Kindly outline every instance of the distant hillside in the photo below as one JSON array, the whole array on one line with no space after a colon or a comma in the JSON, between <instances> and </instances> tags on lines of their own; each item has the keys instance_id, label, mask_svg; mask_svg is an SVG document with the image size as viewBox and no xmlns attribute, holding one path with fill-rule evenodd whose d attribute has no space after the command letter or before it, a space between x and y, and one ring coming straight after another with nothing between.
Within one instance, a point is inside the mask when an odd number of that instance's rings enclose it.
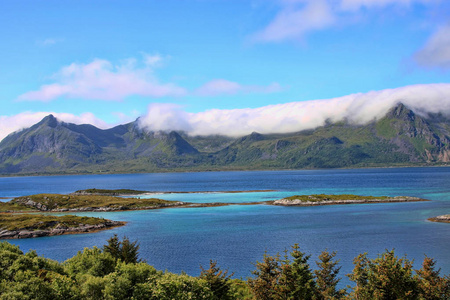
<instances>
[{"instance_id":1,"label":"distant hillside","mask_svg":"<svg viewBox=\"0 0 450 300\"><path fill-rule=\"evenodd\" d=\"M50 114L32 127L11 134L0 142L0 174L83 173L179 171L198 170L336 168L355 167L446 164L450 162L450 120L441 115L430 115L426 117L416 114L401 103L388 112L382 119L363 125L356 125L346 122L332 123L315 129L286 134L260 134L255 132L249 135L234 139L224 136L200 136L192 137L182 132L156 132L142 130L135 121L103 131L91 125L78 125L60 122Z\"/></svg>"}]
</instances>

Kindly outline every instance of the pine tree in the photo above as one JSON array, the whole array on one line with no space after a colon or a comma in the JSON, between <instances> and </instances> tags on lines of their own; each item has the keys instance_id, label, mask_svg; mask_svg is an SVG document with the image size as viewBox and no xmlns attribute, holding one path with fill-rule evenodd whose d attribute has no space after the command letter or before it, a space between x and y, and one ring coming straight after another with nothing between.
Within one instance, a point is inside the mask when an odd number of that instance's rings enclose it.
<instances>
[{"instance_id":1,"label":"pine tree","mask_svg":"<svg viewBox=\"0 0 450 300\"><path fill-rule=\"evenodd\" d=\"M337 267L339 260L333 261L334 257L336 256L336 252L329 253L329 252L325 250L319 256L319 261L316 262L318 269L314 271L316 279L317 293L317 298L325 300L340 299L346 294L346 290L337 290L337 285L341 279L337 277L341 267Z\"/></svg>"},{"instance_id":2,"label":"pine tree","mask_svg":"<svg viewBox=\"0 0 450 300\"><path fill-rule=\"evenodd\" d=\"M366 254L359 255L354 261L355 267L353 273L349 276L351 280L356 282L356 285L351 296L356 299L381 299L385 300L394 299L418 299L419 291L418 286L418 282L412 273L412 262L405 257L399 258L395 255L394 250L390 251L386 251L380 255L376 259L368 260Z\"/></svg>"},{"instance_id":3,"label":"pine tree","mask_svg":"<svg viewBox=\"0 0 450 300\"><path fill-rule=\"evenodd\" d=\"M126 263L137 263L141 261L139 258L139 251L140 245L136 242L138 241L130 242L130 240L126 237L124 237L121 243L121 247L120 252L121 260Z\"/></svg>"},{"instance_id":4,"label":"pine tree","mask_svg":"<svg viewBox=\"0 0 450 300\"><path fill-rule=\"evenodd\" d=\"M278 282L281 274L280 265L280 260L279 255L273 256L268 255L265 252L262 262L257 262L256 265L257 270L251 272L257 277L248 279L248 284L254 295L256 299L264 300L279 299L278 295L279 291Z\"/></svg>"},{"instance_id":5,"label":"pine tree","mask_svg":"<svg viewBox=\"0 0 450 300\"><path fill-rule=\"evenodd\" d=\"M128 237L124 236L123 240L120 242L116 234L114 236L107 240L108 244L103 246L104 252L111 254L115 259L119 259L126 263L137 263L142 261L139 258L139 248L140 246L137 241L131 242Z\"/></svg>"},{"instance_id":6,"label":"pine tree","mask_svg":"<svg viewBox=\"0 0 450 300\"><path fill-rule=\"evenodd\" d=\"M204 279L207 281L214 296L216 300L223 299L230 299L229 290L230 292L230 284L229 280L234 274L228 275L228 270L222 271L217 265L217 261L210 260L209 269L205 270L202 266L200 266L201 270L200 278Z\"/></svg>"},{"instance_id":7,"label":"pine tree","mask_svg":"<svg viewBox=\"0 0 450 300\"><path fill-rule=\"evenodd\" d=\"M450 277L440 277L440 269L435 270L435 261L431 258L425 256L421 269L416 270L421 298L428 300L450 299Z\"/></svg>"},{"instance_id":8,"label":"pine tree","mask_svg":"<svg viewBox=\"0 0 450 300\"><path fill-rule=\"evenodd\" d=\"M313 299L316 292L316 288L313 274L308 263L310 256L300 251L299 245L295 244L292 248L290 255L293 259L291 263L287 258L283 264L280 284L285 286L285 288L287 299L305 299L303 300Z\"/></svg>"},{"instance_id":9,"label":"pine tree","mask_svg":"<svg viewBox=\"0 0 450 300\"><path fill-rule=\"evenodd\" d=\"M114 234L111 238L107 240L107 242L108 244L103 246L104 253L105 252L106 252L112 255L113 257L118 259L120 257L121 247L121 242L120 242L118 237L117 234Z\"/></svg>"}]
</instances>

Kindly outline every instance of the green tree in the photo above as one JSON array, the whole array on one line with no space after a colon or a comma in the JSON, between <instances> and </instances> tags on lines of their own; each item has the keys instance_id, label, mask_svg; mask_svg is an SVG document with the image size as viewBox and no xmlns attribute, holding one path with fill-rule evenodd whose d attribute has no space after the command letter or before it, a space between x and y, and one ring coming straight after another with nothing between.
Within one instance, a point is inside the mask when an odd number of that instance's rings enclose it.
<instances>
[{"instance_id":1,"label":"green tree","mask_svg":"<svg viewBox=\"0 0 450 300\"><path fill-rule=\"evenodd\" d=\"M420 270L416 270L418 282L420 293L421 298L427 300L450 299L450 277L440 277L440 269L435 270L435 266L436 262L431 258L425 257Z\"/></svg>"},{"instance_id":2,"label":"green tree","mask_svg":"<svg viewBox=\"0 0 450 300\"><path fill-rule=\"evenodd\" d=\"M138 285L151 281L158 277L162 276L162 272L157 270L153 267L145 263L128 264L123 262L119 262L116 267L115 272L109 274L105 277L107 280L105 287L105 298L117 300L124 299L131 299L135 293Z\"/></svg>"},{"instance_id":3,"label":"green tree","mask_svg":"<svg viewBox=\"0 0 450 300\"><path fill-rule=\"evenodd\" d=\"M166 273L149 284L151 287L152 299L165 300L170 300L174 299L181 300L208 299L213 299L213 295L206 280L189 276L185 274L179 274Z\"/></svg>"},{"instance_id":4,"label":"green tree","mask_svg":"<svg viewBox=\"0 0 450 300\"><path fill-rule=\"evenodd\" d=\"M337 287L338 284L341 279L337 277L341 267L336 267L340 260L334 260L336 252L329 253L329 252L325 250L319 256L319 261L316 262L318 269L314 271L314 274L316 279L317 295L317 299L324 300L340 299L346 294L346 290L338 290Z\"/></svg>"},{"instance_id":5,"label":"green tree","mask_svg":"<svg viewBox=\"0 0 450 300\"><path fill-rule=\"evenodd\" d=\"M357 299L391 300L389 299L419 299L418 284L412 273L412 262L405 257L399 258L395 255L394 250L390 251L387 250L375 259L371 260L367 258L367 254L360 254L354 261L355 267L352 274L349 275L350 280L356 282L356 286L350 296Z\"/></svg>"},{"instance_id":6,"label":"green tree","mask_svg":"<svg viewBox=\"0 0 450 300\"><path fill-rule=\"evenodd\" d=\"M125 236L121 242L115 233L114 236L107 240L108 244L103 246L104 252L111 254L115 259L119 259L126 263L137 263L141 261L139 258L139 248L140 246L137 241L131 242L128 237Z\"/></svg>"},{"instance_id":7,"label":"green tree","mask_svg":"<svg viewBox=\"0 0 450 300\"><path fill-rule=\"evenodd\" d=\"M80 276L78 276L78 281L81 295L83 300L95 300L104 299L104 292L107 281L104 277L93 276L89 274L83 274Z\"/></svg>"},{"instance_id":8,"label":"green tree","mask_svg":"<svg viewBox=\"0 0 450 300\"><path fill-rule=\"evenodd\" d=\"M278 283L281 275L280 260L279 253L275 256L271 256L264 252L264 254L262 262L256 261L256 270L252 271L252 274L255 275L255 278L248 278L248 284L254 295L256 299L266 300L277 299L279 298L280 290Z\"/></svg>"},{"instance_id":9,"label":"green tree","mask_svg":"<svg viewBox=\"0 0 450 300\"><path fill-rule=\"evenodd\" d=\"M281 259L279 254L272 256L264 254L263 261L255 263L257 269L251 273L257 277L248 279L248 284L256 299L305 299L303 300L314 299L316 292L316 288L313 274L308 263L310 256L300 251L298 244L295 244L292 248L290 254L286 249L284 259Z\"/></svg>"},{"instance_id":10,"label":"green tree","mask_svg":"<svg viewBox=\"0 0 450 300\"><path fill-rule=\"evenodd\" d=\"M71 278L54 272L50 272L47 276L49 279L50 284L51 282L51 287L55 295L55 299L73 300L77 300L81 299L80 291L79 289L78 282Z\"/></svg>"},{"instance_id":11,"label":"green tree","mask_svg":"<svg viewBox=\"0 0 450 300\"><path fill-rule=\"evenodd\" d=\"M82 251L78 251L78 253L73 257L67 260L64 264L66 270L71 277L76 277L83 274L89 274L98 277L102 277L110 273L114 272L116 264L116 260L108 253L102 252L97 246L92 248L86 248Z\"/></svg>"},{"instance_id":12,"label":"green tree","mask_svg":"<svg viewBox=\"0 0 450 300\"><path fill-rule=\"evenodd\" d=\"M298 244L294 244L291 248L290 256L292 257L292 263L286 254L281 266L281 274L279 282L281 293L284 294L283 299L302 299L306 300L313 299L316 292L316 288L313 274L308 263L310 255L305 255L300 249Z\"/></svg>"},{"instance_id":13,"label":"green tree","mask_svg":"<svg viewBox=\"0 0 450 300\"><path fill-rule=\"evenodd\" d=\"M107 244L103 246L103 251L108 253L112 255L115 258L120 258L121 246L121 242L120 242L118 237L117 234L114 234L111 238L107 240Z\"/></svg>"},{"instance_id":14,"label":"green tree","mask_svg":"<svg viewBox=\"0 0 450 300\"><path fill-rule=\"evenodd\" d=\"M202 266L200 266L201 270L200 278L206 280L209 285L214 297L211 299L230 299L230 279L234 274L228 275L228 270L223 271L217 265L217 261L210 260L209 269L205 270Z\"/></svg>"}]
</instances>

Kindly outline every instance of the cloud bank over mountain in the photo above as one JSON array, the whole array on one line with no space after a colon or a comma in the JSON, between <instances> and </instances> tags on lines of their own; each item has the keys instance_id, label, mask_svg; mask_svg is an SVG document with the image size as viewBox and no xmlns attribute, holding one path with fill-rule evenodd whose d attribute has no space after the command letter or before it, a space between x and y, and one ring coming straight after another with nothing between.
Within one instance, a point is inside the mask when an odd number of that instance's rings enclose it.
<instances>
[{"instance_id":1,"label":"cloud bank over mountain","mask_svg":"<svg viewBox=\"0 0 450 300\"><path fill-rule=\"evenodd\" d=\"M347 120L356 124L362 124L383 117L390 108L401 102L417 112L422 114L433 113L442 113L450 116L450 84L429 84L427 85L416 85L365 93L354 94L337 98L286 103L255 108L223 110L213 109L202 112L194 113L185 112L182 107L171 104L150 104L147 113L138 120L142 128L154 131L182 130L192 135L224 134L231 136L241 136L255 131L261 133L278 133L293 132L317 127L323 125L328 121L334 122L343 120Z\"/></svg>"},{"instance_id":2,"label":"cloud bank over mountain","mask_svg":"<svg viewBox=\"0 0 450 300\"><path fill-rule=\"evenodd\" d=\"M450 83L415 85L392 89L355 94L329 99L302 101L265 106L257 108L235 109L212 109L195 113L189 112L179 105L163 103L153 103L149 105L146 113L139 118L139 124L143 129L151 131L168 131L175 130L184 131L191 135L204 135L219 134L237 137L255 132L264 133L286 133L315 128L323 125L328 121L335 122L345 120L357 124L363 124L384 116L388 110L400 102L406 105L419 114L438 113L450 116ZM51 113L61 121L79 124L87 123L104 129L112 126L88 112L78 116L68 113L36 112L26 112L13 116L0 116L0 139L6 137L9 133L29 127L38 122L44 117Z\"/></svg>"}]
</instances>

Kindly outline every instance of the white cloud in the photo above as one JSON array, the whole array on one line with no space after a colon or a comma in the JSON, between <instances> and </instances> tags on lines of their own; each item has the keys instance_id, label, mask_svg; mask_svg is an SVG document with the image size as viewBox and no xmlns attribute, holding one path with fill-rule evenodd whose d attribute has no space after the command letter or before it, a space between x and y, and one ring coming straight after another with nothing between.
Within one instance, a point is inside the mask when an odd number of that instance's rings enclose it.
<instances>
[{"instance_id":1,"label":"white cloud","mask_svg":"<svg viewBox=\"0 0 450 300\"><path fill-rule=\"evenodd\" d=\"M0 141L9 134L13 132L18 131L30 127L35 124L42 120L46 115L52 114L59 120L64 122L78 124L91 124L97 127L105 129L109 127L110 125L101 120L97 118L91 113L84 113L78 116L68 113L40 112L24 112L19 114L11 116L0 116Z\"/></svg>"},{"instance_id":2,"label":"white cloud","mask_svg":"<svg viewBox=\"0 0 450 300\"><path fill-rule=\"evenodd\" d=\"M261 30L257 32L252 36L252 40L258 42L280 42L288 40L302 40L308 33L323 30L339 24L344 24L349 17L356 19L361 15L364 10L384 9L383 13L392 13L392 10L387 10L394 6L403 8L408 7L418 3L426 5L440 2L440 0L278 0L280 7L279 11L271 21Z\"/></svg>"},{"instance_id":3,"label":"white cloud","mask_svg":"<svg viewBox=\"0 0 450 300\"><path fill-rule=\"evenodd\" d=\"M152 67L154 67L158 65L163 61L163 57L161 55L157 54L153 54L153 55L145 53L143 54L144 58L144 62L147 66Z\"/></svg>"},{"instance_id":4,"label":"white cloud","mask_svg":"<svg viewBox=\"0 0 450 300\"><path fill-rule=\"evenodd\" d=\"M160 57L156 56L147 56L145 59L146 66L142 68L137 68L135 59L129 59L124 61L121 65L115 66L110 62L106 60L97 59L87 64L80 64L74 63L61 69L54 77L57 82L50 84L41 86L39 90L27 92L18 97L19 100L27 100L50 101L61 97L91 99L119 101L131 95L138 95L151 97L180 96L186 94L186 90L171 83L163 84L154 76L149 64L154 65L160 61Z\"/></svg>"},{"instance_id":5,"label":"white cloud","mask_svg":"<svg viewBox=\"0 0 450 300\"><path fill-rule=\"evenodd\" d=\"M184 130L192 135L224 134L231 136L241 136L255 131L262 133L283 133L311 129L325 124L326 120L337 121L346 119L357 124L363 124L375 119L380 118L385 115L388 110L400 102L421 113L430 112L434 113L441 112L450 116L450 84L431 84L427 85L413 85L400 88L356 94L331 99L296 102L268 106L252 109L240 109L224 110L214 109L196 113L188 113L178 106L165 104L150 104L147 114L140 119L141 126L152 131Z\"/></svg>"},{"instance_id":6,"label":"white cloud","mask_svg":"<svg viewBox=\"0 0 450 300\"><path fill-rule=\"evenodd\" d=\"M391 5L396 5L409 6L415 3L420 3L424 4L436 2L440 0L342 0L340 6L343 10L357 10L363 7L368 8L380 8L385 7Z\"/></svg>"},{"instance_id":7,"label":"white cloud","mask_svg":"<svg viewBox=\"0 0 450 300\"><path fill-rule=\"evenodd\" d=\"M253 40L259 42L277 42L292 39L302 39L307 32L323 29L332 25L335 21L335 17L332 12L329 4L325 0L295 1L283 1L283 8L265 28L253 36ZM300 7L295 4L300 3Z\"/></svg>"},{"instance_id":8,"label":"white cloud","mask_svg":"<svg viewBox=\"0 0 450 300\"><path fill-rule=\"evenodd\" d=\"M40 46L50 46L63 41L65 40L58 38L48 38L46 39L37 41L37 44Z\"/></svg>"},{"instance_id":9,"label":"white cloud","mask_svg":"<svg viewBox=\"0 0 450 300\"><path fill-rule=\"evenodd\" d=\"M450 25L440 27L432 36L431 36L423 47L416 53L414 57L417 63L423 67L432 68L450 69Z\"/></svg>"},{"instance_id":10,"label":"white cloud","mask_svg":"<svg viewBox=\"0 0 450 300\"><path fill-rule=\"evenodd\" d=\"M190 114L182 110L180 106L173 104L157 103L153 103L149 105L147 113L143 116L139 118L139 122L140 126L150 131L165 131L178 130L191 131L192 129L189 123Z\"/></svg>"},{"instance_id":11,"label":"white cloud","mask_svg":"<svg viewBox=\"0 0 450 300\"><path fill-rule=\"evenodd\" d=\"M193 91L188 90L172 83L160 83L153 73L153 69L161 65L165 58L158 54L152 55L143 53L143 61L144 67L137 67L138 62L135 58L123 59L119 65L113 65L109 60L97 59L87 64L74 63L61 69L58 73L52 76L54 83L43 85L37 90L24 93L16 99L20 101L39 101L48 102L62 97L114 101L120 101L129 96L136 95L158 98L168 96L173 96L177 97L189 95L204 96L212 96L227 95L239 93L271 93L281 91L281 87L277 82L266 86L256 85L244 85L224 79L217 79L209 81Z\"/></svg>"},{"instance_id":12,"label":"white cloud","mask_svg":"<svg viewBox=\"0 0 450 300\"><path fill-rule=\"evenodd\" d=\"M216 79L206 83L195 91L196 95L204 96L208 96L229 95L241 93L270 93L277 92L281 90L281 86L277 83L273 83L267 86L251 85L242 85L236 82L229 81L224 79Z\"/></svg>"}]
</instances>

